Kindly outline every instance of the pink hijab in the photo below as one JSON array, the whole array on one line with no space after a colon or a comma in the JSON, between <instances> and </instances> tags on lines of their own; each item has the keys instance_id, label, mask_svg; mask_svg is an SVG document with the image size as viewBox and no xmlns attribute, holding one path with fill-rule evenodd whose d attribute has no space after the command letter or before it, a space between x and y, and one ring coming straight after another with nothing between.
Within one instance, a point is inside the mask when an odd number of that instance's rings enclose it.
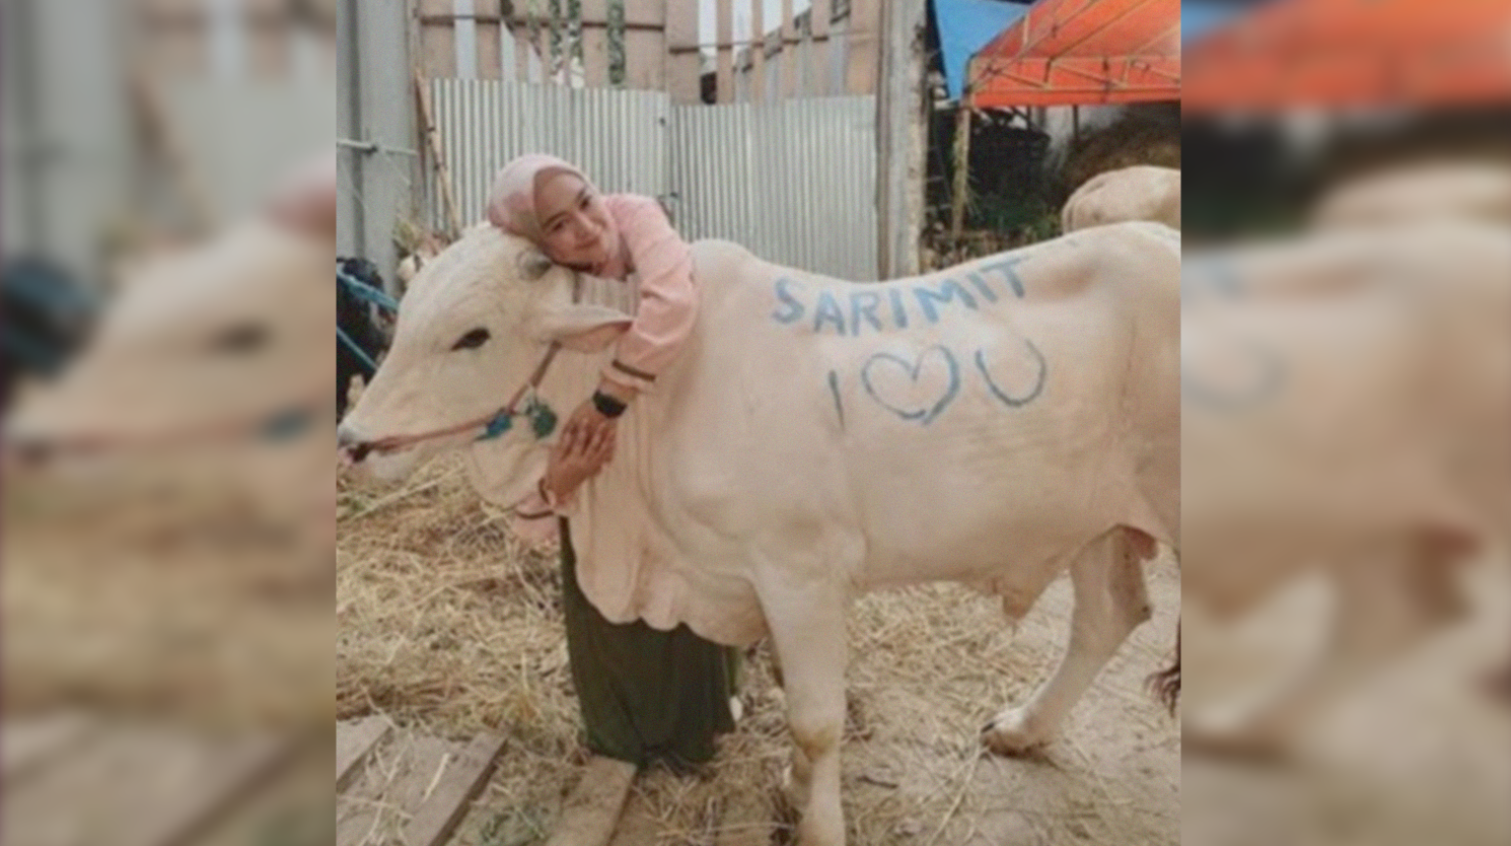
<instances>
[{"instance_id":1,"label":"pink hijab","mask_svg":"<svg viewBox=\"0 0 1511 846\"><path fill-rule=\"evenodd\" d=\"M265 212L275 221L293 230L319 237L335 237L337 206L337 169L336 152L332 150L322 152L303 161L280 181L266 203Z\"/></svg>"},{"instance_id":2,"label":"pink hijab","mask_svg":"<svg viewBox=\"0 0 1511 846\"><path fill-rule=\"evenodd\" d=\"M564 172L580 179L596 194L598 189L579 168L562 159L547 154L526 154L511 160L498 172L488 199L487 216L490 223L506 232L525 238L539 246L543 246L544 236L538 217L536 203L539 190L549 178ZM617 222L611 213L609 220L611 243L620 243L620 238Z\"/></svg>"}]
</instances>

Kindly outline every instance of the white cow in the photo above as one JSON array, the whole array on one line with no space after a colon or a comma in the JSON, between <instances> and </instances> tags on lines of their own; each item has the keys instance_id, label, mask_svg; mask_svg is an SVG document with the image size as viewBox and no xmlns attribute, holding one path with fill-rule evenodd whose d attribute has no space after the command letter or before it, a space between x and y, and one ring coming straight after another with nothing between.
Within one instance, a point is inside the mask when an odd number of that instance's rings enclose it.
<instances>
[{"instance_id":1,"label":"white cow","mask_svg":"<svg viewBox=\"0 0 1511 846\"><path fill-rule=\"evenodd\" d=\"M1342 183L1327 192L1311 211L1311 227L1317 230L1332 230L1420 220L1451 218L1489 220L1511 225L1511 165L1487 162L1431 161L1372 173Z\"/></svg>"},{"instance_id":2,"label":"white cow","mask_svg":"<svg viewBox=\"0 0 1511 846\"><path fill-rule=\"evenodd\" d=\"M126 268L129 278L107 308L90 342L57 384L38 391L6 418L7 462L19 453L50 457L50 467L87 468L88 478L113 467L178 483L208 479L222 492L240 496L261 518L292 529L300 550L327 559L334 542L333 411L326 367L310 365L331 362L331 330L336 316L330 273L336 223L336 164L334 152L327 150L296 164L276 185L261 210L203 241L157 252Z\"/></svg>"},{"instance_id":3,"label":"white cow","mask_svg":"<svg viewBox=\"0 0 1511 846\"><path fill-rule=\"evenodd\" d=\"M1347 228L1388 226L1413 221L1458 219L1492 221L1504 226L1511 223L1511 164L1489 160L1471 161L1447 159L1395 167L1356 178L1330 190L1314 207L1311 218L1314 229L1335 231ZM1504 700L1511 701L1511 657L1490 679L1491 690Z\"/></svg>"},{"instance_id":4,"label":"white cow","mask_svg":"<svg viewBox=\"0 0 1511 846\"><path fill-rule=\"evenodd\" d=\"M1324 566L1336 589L1335 636L1317 662L1295 682L1217 711L1188 713L1184 722L1187 743L1260 754L1287 753L1316 714L1342 693L1462 611L1450 577L1470 551L1511 531L1511 275L1511 242L1498 227L1463 223L1374 229L1187 256L1182 326L1183 381L1183 594L1227 619L1246 611L1305 568Z\"/></svg>"},{"instance_id":5,"label":"white cow","mask_svg":"<svg viewBox=\"0 0 1511 846\"><path fill-rule=\"evenodd\" d=\"M262 519L293 529L301 539L328 549L333 540L333 411L330 393L331 332L336 312L330 283L332 246L328 240L293 231L259 217L232 227L203 244L155 256L132 271L141 277L125 286L105 311L92 339L56 384L36 390L6 418L7 460L22 456L48 459L39 469L84 472L82 479L148 475L177 484L208 484L251 505Z\"/></svg>"},{"instance_id":6,"label":"white cow","mask_svg":"<svg viewBox=\"0 0 1511 846\"><path fill-rule=\"evenodd\" d=\"M1062 232L1069 232L1090 227L1135 220L1156 221L1177 229L1181 228L1181 170L1147 165L1138 165L1104 172L1092 177L1073 192L1062 209Z\"/></svg>"},{"instance_id":7,"label":"white cow","mask_svg":"<svg viewBox=\"0 0 1511 846\"><path fill-rule=\"evenodd\" d=\"M845 714L845 609L853 596L874 588L933 580L965 581L1000 596L1010 618L1022 617L1054 576L1069 569L1076 594L1069 651L1053 676L1024 706L1004 709L984 732L991 748L1012 753L1045 742L1128 633L1150 615L1139 562L1153 556L1156 539L1175 545L1179 534L1178 233L1158 224L1130 223L1077 234L916 278L862 286L770 264L731 243L705 240L692 246L702 302L698 324L679 359L618 423L617 456L581 493L571 527L583 592L613 622L643 619L662 630L684 622L707 639L738 646L770 634L783 670L804 846L843 844L839 749ZM525 242L480 224L425 266L404 298L390 355L338 430L342 445L380 474L396 477L443 448L472 447L475 482L505 503L523 500L545 464L552 420L542 409L566 410L589 393L630 315L602 305L604 284L553 266Z\"/></svg>"}]
</instances>

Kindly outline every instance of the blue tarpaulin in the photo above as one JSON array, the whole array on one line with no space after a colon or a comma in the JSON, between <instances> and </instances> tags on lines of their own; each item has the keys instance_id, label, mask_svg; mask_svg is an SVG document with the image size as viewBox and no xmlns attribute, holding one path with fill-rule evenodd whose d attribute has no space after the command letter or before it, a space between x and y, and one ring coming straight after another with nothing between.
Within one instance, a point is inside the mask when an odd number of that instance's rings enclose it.
<instances>
[{"instance_id":1,"label":"blue tarpaulin","mask_svg":"<svg viewBox=\"0 0 1511 846\"><path fill-rule=\"evenodd\" d=\"M1231 19L1247 12L1247 5L1229 0L1182 0L1181 9L1181 37L1182 45L1199 38L1208 32L1226 23Z\"/></svg>"},{"instance_id":2,"label":"blue tarpaulin","mask_svg":"<svg viewBox=\"0 0 1511 846\"><path fill-rule=\"evenodd\" d=\"M966 79L967 65L972 56L994 38L1020 19L1028 10L1029 4L994 0L931 0L941 46L942 59L948 92L951 99L958 99L962 96Z\"/></svg>"}]
</instances>

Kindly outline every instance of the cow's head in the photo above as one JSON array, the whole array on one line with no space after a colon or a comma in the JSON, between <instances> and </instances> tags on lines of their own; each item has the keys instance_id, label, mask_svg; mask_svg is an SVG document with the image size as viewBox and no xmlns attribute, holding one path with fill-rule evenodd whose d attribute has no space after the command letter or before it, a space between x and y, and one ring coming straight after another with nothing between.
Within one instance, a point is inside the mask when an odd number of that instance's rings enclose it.
<instances>
[{"instance_id":1,"label":"cow's head","mask_svg":"<svg viewBox=\"0 0 1511 846\"><path fill-rule=\"evenodd\" d=\"M55 384L32 394L6 421L7 444L33 456L72 453L133 453L144 447L167 447L279 435L295 428L294 414L318 396L321 410L329 407L329 371L312 372L310 362L329 361L334 304L329 285L330 245L259 219L234 227L206 243L152 259L133 270L136 276L107 307L90 341Z\"/></svg>"},{"instance_id":2,"label":"cow's head","mask_svg":"<svg viewBox=\"0 0 1511 846\"><path fill-rule=\"evenodd\" d=\"M624 331L631 319L623 310L592 304L581 292L599 289L601 280L590 280L553 263L528 242L485 224L476 225L424 266L402 299L393 343L377 374L339 427L339 441L355 464L384 479L402 478L422 460L447 449L476 444L487 453L473 470L487 475L481 485L500 497L521 498L545 459L544 446L550 435L528 417L529 392L506 421L496 415L530 380L554 341L565 348L552 367L572 352L602 351Z\"/></svg>"}]
</instances>

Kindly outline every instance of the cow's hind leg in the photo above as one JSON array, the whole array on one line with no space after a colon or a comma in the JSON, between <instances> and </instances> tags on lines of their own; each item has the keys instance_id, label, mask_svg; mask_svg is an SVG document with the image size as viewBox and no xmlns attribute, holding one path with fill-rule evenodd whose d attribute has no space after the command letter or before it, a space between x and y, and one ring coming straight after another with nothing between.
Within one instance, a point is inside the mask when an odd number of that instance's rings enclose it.
<instances>
[{"instance_id":1,"label":"cow's hind leg","mask_svg":"<svg viewBox=\"0 0 1511 846\"><path fill-rule=\"evenodd\" d=\"M1335 567L1330 576L1335 595L1329 639L1291 678L1233 702L1184 717L1183 749L1199 753L1262 759L1281 759L1293 753L1312 720L1379 670L1462 614L1465 607L1454 582L1455 564L1465 556L1467 547L1460 539L1428 531L1355 554Z\"/></svg>"},{"instance_id":2,"label":"cow's hind leg","mask_svg":"<svg viewBox=\"0 0 1511 846\"><path fill-rule=\"evenodd\" d=\"M789 726L795 743L789 794L801 816L797 842L800 846L843 846L845 835L840 793L840 750L845 718L844 680L847 658L845 620L846 601L836 588L825 586L817 590L784 590L762 597L775 651L781 666Z\"/></svg>"},{"instance_id":3,"label":"cow's hind leg","mask_svg":"<svg viewBox=\"0 0 1511 846\"><path fill-rule=\"evenodd\" d=\"M1067 714L1132 630L1151 616L1142 567L1143 561L1154 556L1155 539L1140 531L1124 527L1116 527L1092 541L1073 558L1070 569L1074 591L1074 605L1068 649L1052 677L1035 692L1026 704L1000 712L983 730L983 741L994 751L1006 754L1021 753L1050 740Z\"/></svg>"}]
</instances>

